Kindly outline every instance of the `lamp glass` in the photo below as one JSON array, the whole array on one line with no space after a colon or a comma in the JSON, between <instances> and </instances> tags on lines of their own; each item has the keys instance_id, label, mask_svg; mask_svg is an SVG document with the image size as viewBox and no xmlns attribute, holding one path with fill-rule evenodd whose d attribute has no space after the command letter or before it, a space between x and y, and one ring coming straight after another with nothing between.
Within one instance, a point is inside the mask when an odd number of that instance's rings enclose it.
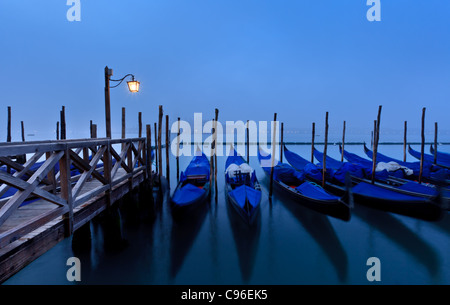
<instances>
[{"instance_id":1,"label":"lamp glass","mask_svg":"<svg viewBox=\"0 0 450 305\"><path fill-rule=\"evenodd\" d=\"M139 91L140 83L140 82L133 80L132 81L128 81L127 84L130 92L137 92Z\"/></svg>"}]
</instances>

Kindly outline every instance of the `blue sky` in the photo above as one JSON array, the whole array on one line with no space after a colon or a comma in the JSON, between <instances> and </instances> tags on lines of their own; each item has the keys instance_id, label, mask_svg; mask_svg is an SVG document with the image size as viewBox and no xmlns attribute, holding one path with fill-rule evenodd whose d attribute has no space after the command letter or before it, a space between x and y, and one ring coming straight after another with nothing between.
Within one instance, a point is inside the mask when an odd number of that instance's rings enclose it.
<instances>
[{"instance_id":1,"label":"blue sky","mask_svg":"<svg viewBox=\"0 0 450 305\"><path fill-rule=\"evenodd\" d=\"M6 106L13 107L13 140L19 140L20 121L24 120L27 133L47 134L53 132L62 105L66 106L69 137L88 137L90 119L99 125L99 136L104 135L104 79L103 70L106 65L113 69L115 79L132 72L141 83L141 92L131 95L124 84L111 91L113 136L120 136L121 107L127 107L127 128L137 127L138 112L142 110L144 124L156 122L158 105L163 105L165 113L174 119L178 116L191 122L194 112L203 112L204 118L213 117L215 107L220 109L220 120L271 120L275 111L287 128L310 129L311 123L316 122L318 129L322 130L326 111L330 111L330 129L341 133L342 120L346 120L349 131L371 130L379 105L383 105L381 132L401 131L406 119L412 131L420 129L421 107L427 107L427 131L433 131L435 121L439 122L443 140L450 140L449 104L450 98L450 2L446 0L412 1L402 0L381 0L381 22L370 22L365 18L368 7L365 0L304 0L137 0L131 1L81 0L81 22L68 22L66 1L0 0L0 94L1 140L6 139Z\"/></svg>"}]
</instances>

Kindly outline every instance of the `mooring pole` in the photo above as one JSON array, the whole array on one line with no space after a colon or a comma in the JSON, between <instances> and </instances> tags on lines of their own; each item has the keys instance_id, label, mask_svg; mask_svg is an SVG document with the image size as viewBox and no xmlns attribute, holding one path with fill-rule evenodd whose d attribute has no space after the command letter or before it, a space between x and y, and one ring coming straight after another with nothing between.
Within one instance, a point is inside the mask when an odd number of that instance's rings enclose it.
<instances>
[{"instance_id":1,"label":"mooring pole","mask_svg":"<svg viewBox=\"0 0 450 305\"><path fill-rule=\"evenodd\" d=\"M435 127L434 144L434 164L437 164L437 145L438 129L438 124L439 123L435 122Z\"/></svg>"},{"instance_id":2,"label":"mooring pole","mask_svg":"<svg viewBox=\"0 0 450 305\"><path fill-rule=\"evenodd\" d=\"M424 154L425 136L425 131L424 133L425 127L425 116L426 108L424 107L422 111L422 116L421 135L421 151L420 166L419 179L419 183L423 182L422 181L423 170L424 158Z\"/></svg>"},{"instance_id":3,"label":"mooring pole","mask_svg":"<svg viewBox=\"0 0 450 305\"><path fill-rule=\"evenodd\" d=\"M170 165L169 154L170 147L169 143L170 141L169 124L169 117L170 116L166 115L166 145L165 149L166 153L166 176L168 183L170 189Z\"/></svg>"},{"instance_id":4,"label":"mooring pole","mask_svg":"<svg viewBox=\"0 0 450 305\"><path fill-rule=\"evenodd\" d=\"M342 145L341 158L341 162L345 161L344 160L344 155L345 143L345 139L346 125L346 121L344 121L343 124L343 130Z\"/></svg>"},{"instance_id":5,"label":"mooring pole","mask_svg":"<svg viewBox=\"0 0 450 305\"><path fill-rule=\"evenodd\" d=\"M373 169L372 176L372 184L374 184L375 180L376 165L377 153L379 141L380 127L381 113L382 107L380 104L378 112L377 119L374 125L375 130L374 137L374 143L373 158L373 162L372 171Z\"/></svg>"},{"instance_id":6,"label":"mooring pole","mask_svg":"<svg viewBox=\"0 0 450 305\"><path fill-rule=\"evenodd\" d=\"M161 145L162 129L163 112L163 108L161 104L159 107L159 111L158 130L158 151L159 161L158 159L159 166L158 164L159 170L159 175L162 176L162 149Z\"/></svg>"},{"instance_id":7,"label":"mooring pole","mask_svg":"<svg viewBox=\"0 0 450 305\"><path fill-rule=\"evenodd\" d=\"M138 115L138 137L141 138L142 136L142 112L139 112Z\"/></svg>"},{"instance_id":8,"label":"mooring pole","mask_svg":"<svg viewBox=\"0 0 450 305\"><path fill-rule=\"evenodd\" d=\"M158 150L159 149L158 144L157 126L157 124L155 121L154 125L155 147L155 171L158 175L159 173L159 163L158 159L159 155Z\"/></svg>"},{"instance_id":9,"label":"mooring pole","mask_svg":"<svg viewBox=\"0 0 450 305\"><path fill-rule=\"evenodd\" d=\"M284 138L283 140L284 134L284 124L282 121L281 126L280 143L280 161L282 164L283 160L283 146Z\"/></svg>"},{"instance_id":10,"label":"mooring pole","mask_svg":"<svg viewBox=\"0 0 450 305\"><path fill-rule=\"evenodd\" d=\"M59 140L60 138L60 123L61 122L57 121L56 126L56 140Z\"/></svg>"},{"instance_id":11,"label":"mooring pole","mask_svg":"<svg viewBox=\"0 0 450 305\"><path fill-rule=\"evenodd\" d=\"M272 138L272 151L270 179L270 186L269 193L269 197L272 198L273 188L273 180L275 161L275 155L276 147L275 143L276 139L276 131L277 117L277 113L274 113L273 135Z\"/></svg>"},{"instance_id":12,"label":"mooring pole","mask_svg":"<svg viewBox=\"0 0 450 305\"><path fill-rule=\"evenodd\" d=\"M330 113L326 112L325 125L325 137L324 148L322 164L323 168L322 179L322 187L325 187L326 167L326 159L327 151L328 133L328 129L329 127L328 122L328 118L329 114Z\"/></svg>"},{"instance_id":13,"label":"mooring pole","mask_svg":"<svg viewBox=\"0 0 450 305\"><path fill-rule=\"evenodd\" d=\"M250 159L249 146L250 145L249 140L249 120L247 120L246 138L247 142L246 140L247 147L246 145L247 151L246 150L247 157L247 161L248 165L250 163Z\"/></svg>"},{"instance_id":14,"label":"mooring pole","mask_svg":"<svg viewBox=\"0 0 450 305\"><path fill-rule=\"evenodd\" d=\"M65 140L66 138L66 128L65 111L65 106L62 106L62 109L60 113L61 129L61 140Z\"/></svg>"},{"instance_id":15,"label":"mooring pole","mask_svg":"<svg viewBox=\"0 0 450 305\"><path fill-rule=\"evenodd\" d=\"M181 135L180 128L180 117L178 117L178 125L177 142L177 149L176 162L177 178L177 182L179 182L180 175L179 168L179 163L180 145L180 133Z\"/></svg>"},{"instance_id":16,"label":"mooring pole","mask_svg":"<svg viewBox=\"0 0 450 305\"><path fill-rule=\"evenodd\" d=\"M24 123L25 122L21 121L21 132L22 142L25 142L25 134L24 127Z\"/></svg>"},{"instance_id":17,"label":"mooring pole","mask_svg":"<svg viewBox=\"0 0 450 305\"><path fill-rule=\"evenodd\" d=\"M149 180L150 189L152 190L152 165L151 150L152 152L151 143L151 127L148 123L146 126L146 134L147 142L146 140L147 146L146 150L147 150L146 156L147 168L147 176Z\"/></svg>"},{"instance_id":18,"label":"mooring pole","mask_svg":"<svg viewBox=\"0 0 450 305\"><path fill-rule=\"evenodd\" d=\"M313 121L312 126L312 133L311 150L311 163L314 163L314 154L315 138L315 124Z\"/></svg>"},{"instance_id":19,"label":"mooring pole","mask_svg":"<svg viewBox=\"0 0 450 305\"><path fill-rule=\"evenodd\" d=\"M216 107L215 111L214 130L215 128L214 137L214 159L215 163L214 170L215 192L215 199L217 202L218 197L218 193L217 174L217 132L218 134L217 129L218 119L219 111Z\"/></svg>"},{"instance_id":20,"label":"mooring pole","mask_svg":"<svg viewBox=\"0 0 450 305\"><path fill-rule=\"evenodd\" d=\"M11 142L12 141L11 132L11 106L8 106L7 109L7 142Z\"/></svg>"},{"instance_id":21,"label":"mooring pole","mask_svg":"<svg viewBox=\"0 0 450 305\"><path fill-rule=\"evenodd\" d=\"M406 155L407 139L407 121L404 121L404 131L403 148L403 162L406 162Z\"/></svg>"},{"instance_id":22,"label":"mooring pole","mask_svg":"<svg viewBox=\"0 0 450 305\"><path fill-rule=\"evenodd\" d=\"M121 130L121 138L124 139L126 138L126 130L125 132L126 126L126 111L125 107L122 107L122 116L121 125L122 123ZM125 146L125 143L122 143L122 151Z\"/></svg>"}]
</instances>

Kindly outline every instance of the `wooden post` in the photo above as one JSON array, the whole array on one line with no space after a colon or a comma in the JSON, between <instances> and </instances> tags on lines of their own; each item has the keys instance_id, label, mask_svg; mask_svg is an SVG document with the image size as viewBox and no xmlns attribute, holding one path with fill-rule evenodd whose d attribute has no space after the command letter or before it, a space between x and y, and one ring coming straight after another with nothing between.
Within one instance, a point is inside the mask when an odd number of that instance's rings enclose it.
<instances>
[{"instance_id":1,"label":"wooden post","mask_svg":"<svg viewBox=\"0 0 450 305\"><path fill-rule=\"evenodd\" d=\"M148 123L146 126L147 147L146 148L146 161L147 165L146 168L147 172L147 176L149 180L150 189L152 189L152 183L153 185L152 178L152 167L151 150L152 152L151 143L151 127Z\"/></svg>"},{"instance_id":2,"label":"wooden post","mask_svg":"<svg viewBox=\"0 0 450 305\"><path fill-rule=\"evenodd\" d=\"M62 157L59 162L60 170L61 199L62 198L67 201L68 206L69 210L63 217L65 225L65 229L64 232L66 237L71 236L73 231L73 216L72 195L71 184L70 177L71 179L70 168L70 158L69 149L66 149Z\"/></svg>"},{"instance_id":3,"label":"wooden post","mask_svg":"<svg viewBox=\"0 0 450 305\"><path fill-rule=\"evenodd\" d=\"M250 161L250 154L249 150L250 152L249 145L250 147L249 138L249 120L247 120L246 138L247 142L247 147L246 145L247 151L247 162L249 165Z\"/></svg>"},{"instance_id":4,"label":"wooden post","mask_svg":"<svg viewBox=\"0 0 450 305\"><path fill-rule=\"evenodd\" d=\"M159 175L162 176L162 149L161 145L162 129L163 112L163 108L161 104L159 107L158 132L158 151L159 161L158 159L159 166L158 164L159 170Z\"/></svg>"},{"instance_id":5,"label":"wooden post","mask_svg":"<svg viewBox=\"0 0 450 305\"><path fill-rule=\"evenodd\" d=\"M325 187L326 168L326 159L327 151L328 133L328 127L329 129L328 120L328 112L326 112L325 127L325 137L324 148L322 165L323 167L323 171L322 176L323 174L322 181L322 187Z\"/></svg>"},{"instance_id":6,"label":"wooden post","mask_svg":"<svg viewBox=\"0 0 450 305\"><path fill-rule=\"evenodd\" d=\"M341 162L345 161L344 160L344 155L345 143L345 139L346 125L346 121L344 121L343 124L343 130L342 145L341 158Z\"/></svg>"},{"instance_id":7,"label":"wooden post","mask_svg":"<svg viewBox=\"0 0 450 305\"><path fill-rule=\"evenodd\" d=\"M159 149L158 144L157 127L157 123L155 121L154 125L155 147L155 172L159 174L159 168L158 155L159 157L158 150Z\"/></svg>"},{"instance_id":8,"label":"wooden post","mask_svg":"<svg viewBox=\"0 0 450 305\"><path fill-rule=\"evenodd\" d=\"M112 70L110 70L107 65L104 70L105 76L105 116L106 132L106 136L107 138L111 138L111 125L110 104L110 77L112 74Z\"/></svg>"},{"instance_id":9,"label":"wooden post","mask_svg":"<svg viewBox=\"0 0 450 305\"><path fill-rule=\"evenodd\" d=\"M270 182L269 195L270 199L272 197L273 189L273 178L275 162L275 154L276 148L275 144L276 138L276 131L277 117L277 113L275 113L274 116L274 124L272 140L271 144L272 144L271 168L270 177Z\"/></svg>"},{"instance_id":10,"label":"wooden post","mask_svg":"<svg viewBox=\"0 0 450 305\"><path fill-rule=\"evenodd\" d=\"M435 127L434 144L434 164L437 164L437 145L438 129L438 124L439 123L435 122Z\"/></svg>"},{"instance_id":11,"label":"wooden post","mask_svg":"<svg viewBox=\"0 0 450 305\"><path fill-rule=\"evenodd\" d=\"M97 138L97 124L93 124L92 127L92 133L91 138Z\"/></svg>"},{"instance_id":12,"label":"wooden post","mask_svg":"<svg viewBox=\"0 0 450 305\"><path fill-rule=\"evenodd\" d=\"M280 142L280 162L283 162L283 138L284 128L284 124L282 121L281 125L281 129Z\"/></svg>"},{"instance_id":13,"label":"wooden post","mask_svg":"<svg viewBox=\"0 0 450 305\"><path fill-rule=\"evenodd\" d=\"M315 124L313 121L312 126L312 133L311 150L311 163L314 163L314 154L315 138Z\"/></svg>"},{"instance_id":14,"label":"wooden post","mask_svg":"<svg viewBox=\"0 0 450 305\"><path fill-rule=\"evenodd\" d=\"M377 155L378 146L379 142L380 127L381 113L382 107L380 104L378 112L377 119L374 125L375 130L374 135L374 144L373 155L372 178L372 184L374 184L375 180L376 165Z\"/></svg>"},{"instance_id":15,"label":"wooden post","mask_svg":"<svg viewBox=\"0 0 450 305\"><path fill-rule=\"evenodd\" d=\"M122 111L121 128L121 138L124 139L126 138L126 130L125 132L126 126L126 111L125 107L122 107ZM122 150L125 144L123 142L122 145Z\"/></svg>"},{"instance_id":16,"label":"wooden post","mask_svg":"<svg viewBox=\"0 0 450 305\"><path fill-rule=\"evenodd\" d=\"M7 109L7 142L11 142L12 139L11 134L11 106L8 106Z\"/></svg>"},{"instance_id":17,"label":"wooden post","mask_svg":"<svg viewBox=\"0 0 450 305\"><path fill-rule=\"evenodd\" d=\"M420 166L419 179L419 183L423 182L422 181L423 168L424 160L424 154L425 136L425 131L424 133L425 127L425 114L426 108L424 107L422 111L422 117L421 136L421 151Z\"/></svg>"},{"instance_id":18,"label":"wooden post","mask_svg":"<svg viewBox=\"0 0 450 305\"><path fill-rule=\"evenodd\" d=\"M139 112L138 115L138 137L141 138L142 136L142 112Z\"/></svg>"},{"instance_id":19,"label":"wooden post","mask_svg":"<svg viewBox=\"0 0 450 305\"><path fill-rule=\"evenodd\" d=\"M170 147L169 143L170 141L169 124L169 117L170 116L166 115L166 155L166 177L168 181L169 189L170 187L170 165L169 154Z\"/></svg>"},{"instance_id":20,"label":"wooden post","mask_svg":"<svg viewBox=\"0 0 450 305\"><path fill-rule=\"evenodd\" d=\"M177 147L176 164L177 178L177 182L179 182L180 173L179 170L179 163L180 145L180 123L180 117L178 117L178 125L177 142Z\"/></svg>"},{"instance_id":21,"label":"wooden post","mask_svg":"<svg viewBox=\"0 0 450 305\"><path fill-rule=\"evenodd\" d=\"M405 121L404 124L404 131L403 148L403 162L406 162L406 155L407 139L407 121Z\"/></svg>"},{"instance_id":22,"label":"wooden post","mask_svg":"<svg viewBox=\"0 0 450 305\"><path fill-rule=\"evenodd\" d=\"M60 113L61 129L61 140L66 140L66 128L65 111L65 106L62 106L62 109Z\"/></svg>"},{"instance_id":23,"label":"wooden post","mask_svg":"<svg viewBox=\"0 0 450 305\"><path fill-rule=\"evenodd\" d=\"M218 198L218 193L217 174L217 127L219 110L216 107L215 111L214 130L215 128L214 139L214 159L215 163L214 170L215 191L215 198L216 202Z\"/></svg>"},{"instance_id":24,"label":"wooden post","mask_svg":"<svg viewBox=\"0 0 450 305\"><path fill-rule=\"evenodd\" d=\"M60 125L59 121L57 121L56 126L56 140L59 140L60 138Z\"/></svg>"},{"instance_id":25,"label":"wooden post","mask_svg":"<svg viewBox=\"0 0 450 305\"><path fill-rule=\"evenodd\" d=\"M24 123L25 122L21 121L21 132L22 142L25 142L25 134L24 127Z\"/></svg>"},{"instance_id":26,"label":"wooden post","mask_svg":"<svg viewBox=\"0 0 450 305\"><path fill-rule=\"evenodd\" d=\"M92 128L93 122L94 121L90 120L90 136L92 139Z\"/></svg>"},{"instance_id":27,"label":"wooden post","mask_svg":"<svg viewBox=\"0 0 450 305\"><path fill-rule=\"evenodd\" d=\"M214 164L213 150L214 146L214 135L215 131L214 126L214 117L212 120L212 140L210 150L210 188L212 189L213 176Z\"/></svg>"},{"instance_id":28,"label":"wooden post","mask_svg":"<svg viewBox=\"0 0 450 305\"><path fill-rule=\"evenodd\" d=\"M373 144L374 140L373 142L374 138L374 132L372 129L371 134L371 148L373 151Z\"/></svg>"}]
</instances>

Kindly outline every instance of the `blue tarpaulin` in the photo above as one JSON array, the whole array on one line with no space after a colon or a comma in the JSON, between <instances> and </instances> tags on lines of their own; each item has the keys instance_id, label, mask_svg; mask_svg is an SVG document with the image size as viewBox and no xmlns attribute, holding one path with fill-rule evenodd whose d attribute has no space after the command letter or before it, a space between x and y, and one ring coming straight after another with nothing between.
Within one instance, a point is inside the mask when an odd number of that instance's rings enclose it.
<instances>
[{"instance_id":1,"label":"blue tarpaulin","mask_svg":"<svg viewBox=\"0 0 450 305\"><path fill-rule=\"evenodd\" d=\"M172 201L176 204L180 206L186 205L194 201L204 195L205 191L205 190L193 185L189 183L187 183L182 187L177 190L174 194L172 198Z\"/></svg>"},{"instance_id":2,"label":"blue tarpaulin","mask_svg":"<svg viewBox=\"0 0 450 305\"><path fill-rule=\"evenodd\" d=\"M231 197L233 197L239 206L240 206L243 210L245 205L246 199L247 199L252 208L253 209L258 206L259 203L261 199L261 191L256 190L246 185L242 185L238 187L237 187L229 193Z\"/></svg>"}]
</instances>

